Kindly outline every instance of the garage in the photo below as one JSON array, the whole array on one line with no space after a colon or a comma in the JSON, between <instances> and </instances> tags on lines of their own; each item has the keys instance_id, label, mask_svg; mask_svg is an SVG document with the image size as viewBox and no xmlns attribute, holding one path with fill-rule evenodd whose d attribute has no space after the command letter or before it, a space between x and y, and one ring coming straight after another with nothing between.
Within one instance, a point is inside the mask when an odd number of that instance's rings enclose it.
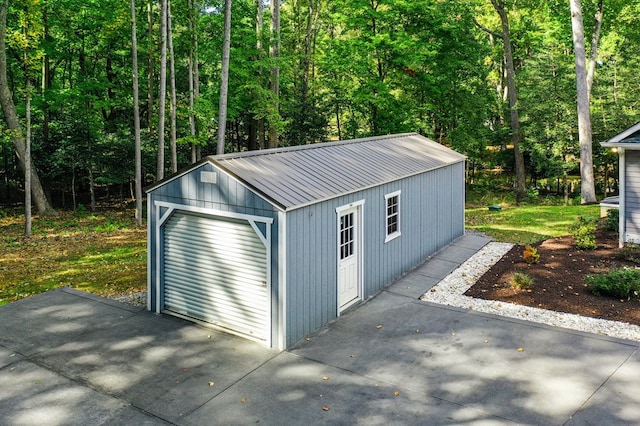
<instances>
[{"instance_id":1,"label":"garage","mask_svg":"<svg viewBox=\"0 0 640 426\"><path fill-rule=\"evenodd\" d=\"M148 240L148 309L156 313L173 315L244 337L276 349L286 349L304 341L313 332L374 296L406 272L464 234L464 193L465 157L445 146L416 133L367 138L209 156L147 188Z\"/></svg>"},{"instance_id":2,"label":"garage","mask_svg":"<svg viewBox=\"0 0 640 426\"><path fill-rule=\"evenodd\" d=\"M174 213L164 226L164 263L164 312L211 324L246 337L265 342L267 338L269 309L267 250L263 241L248 221L195 214L180 211Z\"/></svg>"}]
</instances>

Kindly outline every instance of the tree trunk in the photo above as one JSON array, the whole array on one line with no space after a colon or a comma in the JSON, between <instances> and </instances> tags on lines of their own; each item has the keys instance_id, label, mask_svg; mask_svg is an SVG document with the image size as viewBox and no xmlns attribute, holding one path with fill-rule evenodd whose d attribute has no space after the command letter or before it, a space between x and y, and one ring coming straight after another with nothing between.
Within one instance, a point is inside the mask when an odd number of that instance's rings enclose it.
<instances>
[{"instance_id":1,"label":"tree trunk","mask_svg":"<svg viewBox=\"0 0 640 426\"><path fill-rule=\"evenodd\" d=\"M52 208L47 199L36 170L26 164L26 145L22 129L20 125L12 95L9 89L7 78L6 38L6 22L9 0L5 0L0 3L0 101L4 114L5 121L9 130L11 130L11 139L22 170L26 172L30 167L31 169L31 194L38 213L42 215L52 214L56 214L55 210Z\"/></svg>"},{"instance_id":2,"label":"tree trunk","mask_svg":"<svg viewBox=\"0 0 640 426\"><path fill-rule=\"evenodd\" d=\"M280 9L279 0L271 0L271 30L270 57L272 61L271 72L271 77L270 84L273 97L273 103L274 112L272 115L274 122L279 110L279 82L280 70L277 61L279 56L280 46ZM277 123L270 122L268 132L268 144L269 148L274 148L278 146L278 132Z\"/></svg>"},{"instance_id":3,"label":"tree trunk","mask_svg":"<svg viewBox=\"0 0 640 426\"><path fill-rule=\"evenodd\" d=\"M178 169L177 160L177 140L176 118L177 100L175 74L175 63L173 43L173 38L171 18L171 5L170 0L168 0L167 7L167 34L170 62L170 132L171 169L174 174Z\"/></svg>"},{"instance_id":4,"label":"tree trunk","mask_svg":"<svg viewBox=\"0 0 640 426\"><path fill-rule=\"evenodd\" d=\"M147 90L147 131L149 135L153 135L153 127L154 95L155 65L155 45L154 41L155 39L153 31L154 22L153 15L153 10L154 0L148 0L147 9L147 21L148 26L147 35L149 45L148 50L147 75L148 73Z\"/></svg>"},{"instance_id":5,"label":"tree trunk","mask_svg":"<svg viewBox=\"0 0 640 426\"><path fill-rule=\"evenodd\" d=\"M518 101L515 78L515 71L510 34L510 27L507 12L503 1L491 0L492 4L499 15L501 20L503 44L504 48L505 63L507 78L512 139L514 147L516 182L516 202L519 203L526 196L526 179L524 162L524 158L520 148L520 144L522 137L520 126L518 106Z\"/></svg>"},{"instance_id":6,"label":"tree trunk","mask_svg":"<svg viewBox=\"0 0 640 426\"><path fill-rule=\"evenodd\" d=\"M189 94L189 122L190 134L193 139L191 146L191 163L195 163L197 161L196 152L196 145L195 141L196 131L195 103L194 70L195 30L195 12L193 6L192 0L188 0L188 26L190 41L188 56L188 72Z\"/></svg>"},{"instance_id":7,"label":"tree trunk","mask_svg":"<svg viewBox=\"0 0 640 426\"><path fill-rule=\"evenodd\" d=\"M25 216L25 237L30 238L32 234L32 217L31 176L31 171L32 167L31 160L31 92L30 94L31 86L30 82L27 78L26 111L26 133L25 156Z\"/></svg>"},{"instance_id":8,"label":"tree trunk","mask_svg":"<svg viewBox=\"0 0 640 426\"><path fill-rule=\"evenodd\" d=\"M220 90L218 127L217 144L216 154L223 154L225 149L225 137L227 114L227 103L229 76L230 49L231 15L232 0L225 0L224 30L224 34L222 58L222 70Z\"/></svg>"},{"instance_id":9,"label":"tree trunk","mask_svg":"<svg viewBox=\"0 0 640 426\"><path fill-rule=\"evenodd\" d=\"M135 0L130 0L131 9L132 31L132 56L133 78L133 105L135 144L135 198L136 204L135 217L137 226L142 226L142 178L141 155L141 142L140 127L139 104L139 84L138 65L137 44L136 23Z\"/></svg>"},{"instance_id":10,"label":"tree trunk","mask_svg":"<svg viewBox=\"0 0 640 426\"><path fill-rule=\"evenodd\" d=\"M165 159L165 116L166 94L166 73L167 51L167 0L161 0L161 25L160 29L161 45L160 79L159 88L158 126L158 139L157 166L156 181L164 179Z\"/></svg>"},{"instance_id":11,"label":"tree trunk","mask_svg":"<svg viewBox=\"0 0 640 426\"><path fill-rule=\"evenodd\" d=\"M592 136L590 110L586 66L586 55L584 41L584 31L581 6L580 0L570 0L571 10L572 29L575 55L577 99L578 125L580 152L581 192L581 202L584 204L596 202L592 152Z\"/></svg>"},{"instance_id":12,"label":"tree trunk","mask_svg":"<svg viewBox=\"0 0 640 426\"><path fill-rule=\"evenodd\" d=\"M599 41L600 31L602 26L603 20L603 0L599 0L598 5L598 9L595 16L596 21L594 31L592 35L590 58L589 65L587 73L587 82L588 92L589 98L591 95L592 87L595 74L596 61Z\"/></svg>"}]
</instances>

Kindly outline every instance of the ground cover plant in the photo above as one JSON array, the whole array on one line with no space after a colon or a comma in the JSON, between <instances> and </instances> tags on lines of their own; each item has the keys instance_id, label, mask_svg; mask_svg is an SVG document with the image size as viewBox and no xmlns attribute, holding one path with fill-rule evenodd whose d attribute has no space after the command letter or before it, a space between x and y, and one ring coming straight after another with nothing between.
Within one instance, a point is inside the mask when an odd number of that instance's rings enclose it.
<instances>
[{"instance_id":1,"label":"ground cover plant","mask_svg":"<svg viewBox=\"0 0 640 426\"><path fill-rule=\"evenodd\" d=\"M105 296L130 293L146 289L146 229L135 226L130 212L110 211L94 214L64 212L55 217L35 216L33 223L33 236L29 239L23 238L24 216L5 211L0 220L0 305L62 286L66 286Z\"/></svg>"}]
</instances>

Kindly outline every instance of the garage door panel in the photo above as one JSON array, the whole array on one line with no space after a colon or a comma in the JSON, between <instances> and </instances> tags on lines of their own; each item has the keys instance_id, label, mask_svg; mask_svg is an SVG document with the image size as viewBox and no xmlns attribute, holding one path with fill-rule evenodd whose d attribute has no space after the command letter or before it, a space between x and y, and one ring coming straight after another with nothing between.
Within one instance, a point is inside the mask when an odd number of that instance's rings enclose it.
<instances>
[{"instance_id":1,"label":"garage door panel","mask_svg":"<svg viewBox=\"0 0 640 426\"><path fill-rule=\"evenodd\" d=\"M249 222L233 219L201 216L177 211L164 226L164 307L168 312L190 317L260 340L266 340L269 321L269 298L267 285L267 249Z\"/></svg>"},{"instance_id":2,"label":"garage door panel","mask_svg":"<svg viewBox=\"0 0 640 426\"><path fill-rule=\"evenodd\" d=\"M252 277L264 277L264 267L260 268L259 266L253 265L255 258L247 259L243 259L237 263L232 261L216 259L214 256L201 253L193 253L188 256L176 259L169 259L167 263L170 263L179 267L188 263L193 269L200 268L207 274L214 273L248 275Z\"/></svg>"}]
</instances>

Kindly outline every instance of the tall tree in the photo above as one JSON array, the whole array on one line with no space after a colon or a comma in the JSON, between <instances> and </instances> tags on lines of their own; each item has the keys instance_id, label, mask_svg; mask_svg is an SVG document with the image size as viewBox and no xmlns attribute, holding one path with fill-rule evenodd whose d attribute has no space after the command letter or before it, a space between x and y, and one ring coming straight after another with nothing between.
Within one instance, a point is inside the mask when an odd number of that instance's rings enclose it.
<instances>
[{"instance_id":1,"label":"tall tree","mask_svg":"<svg viewBox=\"0 0 640 426\"><path fill-rule=\"evenodd\" d=\"M584 37L584 28L582 16L582 8L580 0L570 0L571 17L575 59L576 82L577 98L578 128L580 151L581 195L581 201L583 204L596 202L595 186L593 166L592 149L592 137L588 82L587 81L587 74L586 55Z\"/></svg>"},{"instance_id":2,"label":"tall tree","mask_svg":"<svg viewBox=\"0 0 640 426\"><path fill-rule=\"evenodd\" d=\"M132 48L133 85L133 113L135 145L135 195L136 205L135 218L138 226L142 225L142 183L141 146L139 100L139 84L138 65L137 42L136 19L136 9L135 0L130 0L131 10L131 26Z\"/></svg>"},{"instance_id":3,"label":"tall tree","mask_svg":"<svg viewBox=\"0 0 640 426\"><path fill-rule=\"evenodd\" d=\"M169 51L170 65L170 142L171 164L171 170L174 174L178 170L177 155L177 125L176 121L177 107L176 80L175 67L175 55L173 43L173 36L171 4L170 0L167 0L167 38Z\"/></svg>"},{"instance_id":4,"label":"tall tree","mask_svg":"<svg viewBox=\"0 0 640 426\"><path fill-rule=\"evenodd\" d=\"M165 162L165 118L166 96L166 87L167 43L167 36L168 0L160 0L160 5L161 23L160 27L161 49L160 74L159 91L158 124L158 137L157 160L157 165L156 180L160 180L164 178Z\"/></svg>"},{"instance_id":5,"label":"tall tree","mask_svg":"<svg viewBox=\"0 0 640 426\"><path fill-rule=\"evenodd\" d=\"M195 163L197 160L197 145L195 141L196 135L196 122L195 107L196 91L195 70L195 66L194 62L196 57L197 45L196 18L196 8L194 7L193 0L188 0L187 8L188 6L188 30L189 36L188 67L189 101L189 125L191 140L191 163Z\"/></svg>"},{"instance_id":6,"label":"tall tree","mask_svg":"<svg viewBox=\"0 0 640 426\"><path fill-rule=\"evenodd\" d=\"M280 85L280 66L278 63L280 52L280 0L271 0L271 28L270 32L271 36L270 50L271 66L271 76L270 83L273 99L274 117L278 114L279 107ZM274 148L278 146L278 124L274 118L269 124L268 139L268 144L269 148Z\"/></svg>"},{"instance_id":7,"label":"tall tree","mask_svg":"<svg viewBox=\"0 0 640 426\"><path fill-rule=\"evenodd\" d=\"M223 49L222 54L222 70L220 88L219 110L218 127L217 147L216 154L223 154L225 150L225 138L227 114L227 104L229 77L230 46L231 36L231 14L232 0L225 0L224 23Z\"/></svg>"},{"instance_id":8,"label":"tall tree","mask_svg":"<svg viewBox=\"0 0 640 426\"><path fill-rule=\"evenodd\" d=\"M47 199L36 170L27 164L25 139L7 79L6 30L7 16L9 0L0 0L0 103L3 109L4 117L8 127L11 132L11 139L22 170L26 173L30 168L31 186L31 192L33 197L33 201L39 214L43 215L56 213L49 203Z\"/></svg>"},{"instance_id":9,"label":"tall tree","mask_svg":"<svg viewBox=\"0 0 640 426\"><path fill-rule=\"evenodd\" d=\"M508 14L503 0L491 0L492 5L500 17L502 32L499 36L503 42L505 67L506 71L509 103L512 142L514 147L516 180L516 201L519 202L526 196L526 180L524 158L521 148L522 134L520 126L520 120L518 108L518 97L516 87L515 70L511 38L511 33Z\"/></svg>"}]
</instances>

